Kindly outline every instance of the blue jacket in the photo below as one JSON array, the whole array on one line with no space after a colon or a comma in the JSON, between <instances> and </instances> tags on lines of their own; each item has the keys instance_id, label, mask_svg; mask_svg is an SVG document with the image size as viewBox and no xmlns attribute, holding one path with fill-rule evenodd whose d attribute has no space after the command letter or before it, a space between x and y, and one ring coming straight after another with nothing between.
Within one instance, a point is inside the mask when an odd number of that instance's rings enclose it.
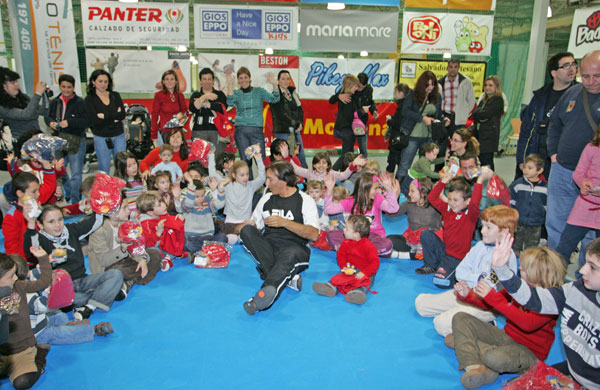
<instances>
[{"instance_id":1,"label":"blue jacket","mask_svg":"<svg viewBox=\"0 0 600 390\"><path fill-rule=\"evenodd\" d=\"M75 94L67 103L64 118L69 123L68 127L64 129L64 132L79 136L85 136L85 129L90 126L90 124L83 99ZM63 102L60 98L60 94L51 101L48 115L44 116L45 123L49 126L50 122L60 122L61 120Z\"/></svg>"},{"instance_id":2,"label":"blue jacket","mask_svg":"<svg viewBox=\"0 0 600 390\"><path fill-rule=\"evenodd\" d=\"M422 121L423 117L421 113L421 107L415 100L415 93L411 90L404 100L401 113L402 117L401 128L404 132L410 135L418 122ZM436 109L436 113L435 118L441 120L443 119L443 113L441 108L442 102L442 97L440 94L435 105Z\"/></svg>"},{"instance_id":3,"label":"blue jacket","mask_svg":"<svg viewBox=\"0 0 600 390\"><path fill-rule=\"evenodd\" d=\"M519 213L519 224L529 226L539 226L545 224L547 197L547 183L541 180L534 184L529 181L523 176L513 182L509 187L511 195L511 207L515 208Z\"/></svg>"}]
</instances>

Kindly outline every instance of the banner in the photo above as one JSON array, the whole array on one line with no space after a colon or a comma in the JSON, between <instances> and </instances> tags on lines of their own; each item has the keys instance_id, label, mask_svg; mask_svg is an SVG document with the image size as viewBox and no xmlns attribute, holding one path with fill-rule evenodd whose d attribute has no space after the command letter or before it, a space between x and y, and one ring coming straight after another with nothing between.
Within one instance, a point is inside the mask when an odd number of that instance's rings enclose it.
<instances>
[{"instance_id":1,"label":"banner","mask_svg":"<svg viewBox=\"0 0 600 390\"><path fill-rule=\"evenodd\" d=\"M178 77L180 90L184 92L191 92L189 52L165 51L130 50L98 49L86 49L87 75L91 74L96 69L104 69L113 77L114 90L123 93L154 93L162 88L161 79L163 72L173 68Z\"/></svg>"},{"instance_id":2,"label":"banner","mask_svg":"<svg viewBox=\"0 0 600 390\"><path fill-rule=\"evenodd\" d=\"M568 51L574 54L575 58L581 58L587 53L593 50L597 50L600 45L600 7L593 7L595 8L576 9L573 18L568 47Z\"/></svg>"},{"instance_id":3,"label":"banner","mask_svg":"<svg viewBox=\"0 0 600 390\"><path fill-rule=\"evenodd\" d=\"M276 77L279 71L284 69L289 71L292 79L292 85L298 85L298 56L262 55L245 55L217 53L199 53L198 58L198 70L206 67L211 68L215 74L215 89L221 90L227 95L233 94L233 90L239 88L237 81L237 72L240 67L244 66L250 70L252 85L262 87L271 92L273 87L267 81L267 76L271 74Z\"/></svg>"},{"instance_id":4,"label":"banner","mask_svg":"<svg viewBox=\"0 0 600 390\"><path fill-rule=\"evenodd\" d=\"M81 95L81 86L71 0L49 0L44 2L24 0L13 0L8 3L10 25L13 42L13 54L15 58L18 72L22 77L21 89L31 95L35 84L40 80L46 82L55 93L59 92L58 83L58 77L65 73L71 74L75 79L75 92Z\"/></svg>"},{"instance_id":5,"label":"banner","mask_svg":"<svg viewBox=\"0 0 600 390\"><path fill-rule=\"evenodd\" d=\"M373 88L373 98L377 100L388 100L393 98L395 64L394 60L318 58L301 57L300 62L300 77L299 90L300 96L304 99L327 99L341 89L342 81L346 74L357 74L363 72L369 76L369 82Z\"/></svg>"},{"instance_id":6,"label":"banner","mask_svg":"<svg viewBox=\"0 0 600 390\"><path fill-rule=\"evenodd\" d=\"M400 59L399 66L398 83L405 83L412 89L415 85L417 80L424 71L432 71L438 80L447 74L447 61ZM472 82L476 98L483 92L483 86L486 74L486 68L487 64L484 62L460 62L459 72L468 77Z\"/></svg>"},{"instance_id":7,"label":"banner","mask_svg":"<svg viewBox=\"0 0 600 390\"><path fill-rule=\"evenodd\" d=\"M84 44L91 46L175 46L180 45L189 46L189 8L187 3L124 3L113 1L92 1L82 0L81 6Z\"/></svg>"},{"instance_id":8,"label":"banner","mask_svg":"<svg viewBox=\"0 0 600 390\"><path fill-rule=\"evenodd\" d=\"M495 10L496 0L404 0L404 8L423 8L446 9L475 10L482 10L484 11Z\"/></svg>"},{"instance_id":9,"label":"banner","mask_svg":"<svg viewBox=\"0 0 600 390\"><path fill-rule=\"evenodd\" d=\"M297 50L297 30L298 16L296 7L258 7L227 5L216 5L194 4L194 39L196 48L259 49L269 48L283 50Z\"/></svg>"},{"instance_id":10,"label":"banner","mask_svg":"<svg viewBox=\"0 0 600 390\"><path fill-rule=\"evenodd\" d=\"M379 6L383 6L398 7L401 0L344 0L342 1L335 1L338 2L343 3L347 5L358 5ZM326 4L332 1L327 0L300 0L301 3L318 4Z\"/></svg>"},{"instance_id":11,"label":"banner","mask_svg":"<svg viewBox=\"0 0 600 390\"><path fill-rule=\"evenodd\" d=\"M6 48L4 34L4 29L2 28L0 28L0 51L1 53L5 53L6 52ZM0 11L0 20L2 20L2 16Z\"/></svg>"},{"instance_id":12,"label":"banner","mask_svg":"<svg viewBox=\"0 0 600 390\"><path fill-rule=\"evenodd\" d=\"M301 9L300 14L301 23L300 44L302 51L340 52L359 52L364 50L372 52L397 53L398 24L398 12L372 12L351 10L347 11L332 11Z\"/></svg>"},{"instance_id":13,"label":"banner","mask_svg":"<svg viewBox=\"0 0 600 390\"><path fill-rule=\"evenodd\" d=\"M436 54L449 53L453 54L487 56L491 55L493 24L493 15L485 15L444 13L404 12L403 19L402 44L402 53Z\"/></svg>"}]
</instances>

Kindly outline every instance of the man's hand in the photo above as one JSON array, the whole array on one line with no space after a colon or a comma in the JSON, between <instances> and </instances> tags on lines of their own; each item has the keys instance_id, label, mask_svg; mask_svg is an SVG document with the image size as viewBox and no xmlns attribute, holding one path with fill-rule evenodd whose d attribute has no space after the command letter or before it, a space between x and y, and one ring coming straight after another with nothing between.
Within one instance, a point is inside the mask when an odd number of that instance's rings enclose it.
<instances>
[{"instance_id":1,"label":"man's hand","mask_svg":"<svg viewBox=\"0 0 600 390\"><path fill-rule=\"evenodd\" d=\"M456 294L464 298L468 295L470 289L468 285L465 281L462 281L455 283L454 287L455 291Z\"/></svg>"},{"instance_id":2,"label":"man's hand","mask_svg":"<svg viewBox=\"0 0 600 390\"><path fill-rule=\"evenodd\" d=\"M282 227L286 228L289 222L289 220L279 216L269 216L264 219L264 222L266 226L273 227Z\"/></svg>"},{"instance_id":3,"label":"man's hand","mask_svg":"<svg viewBox=\"0 0 600 390\"><path fill-rule=\"evenodd\" d=\"M339 99L342 103L347 104L351 102L351 94L346 93L344 94L339 94L338 97L338 101Z\"/></svg>"},{"instance_id":4,"label":"man's hand","mask_svg":"<svg viewBox=\"0 0 600 390\"><path fill-rule=\"evenodd\" d=\"M143 259L141 260L140 260L137 267L136 266L136 271L141 271L140 276L142 277L140 278L145 278L148 273L148 269L146 261Z\"/></svg>"},{"instance_id":5,"label":"man's hand","mask_svg":"<svg viewBox=\"0 0 600 390\"><path fill-rule=\"evenodd\" d=\"M493 170L492 170L487 167L482 167L481 169L481 173L477 179L477 183L482 184L492 178L494 174Z\"/></svg>"},{"instance_id":6,"label":"man's hand","mask_svg":"<svg viewBox=\"0 0 600 390\"><path fill-rule=\"evenodd\" d=\"M557 161L557 154L555 154L550 157L552 163L558 162Z\"/></svg>"}]
</instances>

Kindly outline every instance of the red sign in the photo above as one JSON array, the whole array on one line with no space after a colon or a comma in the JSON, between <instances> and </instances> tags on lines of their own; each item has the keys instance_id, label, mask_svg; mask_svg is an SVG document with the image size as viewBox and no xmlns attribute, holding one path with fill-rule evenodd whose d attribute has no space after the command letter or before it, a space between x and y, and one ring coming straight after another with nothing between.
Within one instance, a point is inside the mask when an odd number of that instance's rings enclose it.
<instances>
[{"instance_id":1,"label":"red sign","mask_svg":"<svg viewBox=\"0 0 600 390\"><path fill-rule=\"evenodd\" d=\"M93 6L94 7L89 7L89 11L88 20L98 20L121 21L130 21L149 22L154 21L159 23L162 21L160 17L162 14L161 9L157 8L116 8L112 9L108 7L103 9L102 8Z\"/></svg>"},{"instance_id":2,"label":"red sign","mask_svg":"<svg viewBox=\"0 0 600 390\"><path fill-rule=\"evenodd\" d=\"M431 16L423 16L410 19L407 28L408 37L414 43L435 44L440 39L442 32L442 26L440 21L437 17Z\"/></svg>"},{"instance_id":3,"label":"red sign","mask_svg":"<svg viewBox=\"0 0 600 390\"><path fill-rule=\"evenodd\" d=\"M259 68L275 68L279 69L284 68L290 68L299 69L299 56L274 55L259 55Z\"/></svg>"}]
</instances>

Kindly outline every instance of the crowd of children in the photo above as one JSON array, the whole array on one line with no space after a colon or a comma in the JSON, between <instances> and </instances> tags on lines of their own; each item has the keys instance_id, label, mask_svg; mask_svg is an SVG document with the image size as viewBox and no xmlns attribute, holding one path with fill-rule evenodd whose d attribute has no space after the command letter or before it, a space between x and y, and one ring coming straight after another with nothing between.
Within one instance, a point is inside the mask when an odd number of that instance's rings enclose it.
<instances>
[{"instance_id":1,"label":"crowd of children","mask_svg":"<svg viewBox=\"0 0 600 390\"><path fill-rule=\"evenodd\" d=\"M350 304L364 304L373 285L382 258L423 260L416 274L433 276L433 284L447 290L438 294L418 294L414 305L420 316L434 317L433 324L446 345L456 350L459 370L466 370L460 381L468 389L494 382L500 373L523 373L537 360L545 359L554 340L553 328L559 314L563 314L563 339L568 360L567 372L588 388L598 388L598 359L586 359L576 341L579 336L568 318L577 318L578 325L597 332L600 282L600 239L587 246L587 263L581 270L582 280L564 285L565 265L579 240L591 229L598 232L598 218L582 217L582 213L600 212L587 206L600 182L597 155L600 131L584 152L573 178L582 190L556 252L539 245L545 214L546 186L543 171L544 160L533 154L524 160L524 175L510 186L510 203L482 208L482 195L488 196L493 173L488 167L461 172L451 168L447 158L437 158L439 147L427 143L411 170L406 200L402 201L400 184L390 172L381 172L378 164L359 155L344 156L343 171L335 171L327 153L316 154L311 169L301 168L293 158L289 163L289 171L308 180L297 187L304 192L302 210L318 210L320 234L317 247L336 251L339 272L328 281L313 283L315 293L333 298L339 291ZM35 158L12 161L18 168L7 188L13 206L5 213L2 227L7 255L0 253L0 287L9 287L22 299L9 317L10 329L7 341L0 345L1 358L11 363L9 377L15 388L28 388L43 374L48 345L85 342L114 332L111 323L89 324L95 309L109 311L114 301L125 299L135 284L145 285L154 279L159 270L167 271L174 266L173 258L193 257L208 242L234 245L239 242L242 228L256 224L252 208L276 180L284 180L264 166L260 148L252 152L258 173L252 181L248 164L230 153L208 154L208 166L186 161L185 173L173 159L173 148L165 143L159 150L160 161L143 176L134 155L124 150L115 156L113 177L123 180L122 202L108 214L95 213L89 206L95 175L85 179L80 187L84 199L75 205L56 206L57 175L63 168L61 160ZM48 309L47 293L53 270L67 271L73 281L72 319L65 312ZM387 235L381 219L384 212L392 218L408 215L408 228L403 234ZM289 147L280 141L275 160L287 162ZM264 223L270 228L286 228L271 215L264 215ZM503 330L492 324L499 312L508 320ZM291 288L301 289L301 276L296 274L289 283ZM598 350L590 341L583 352L597 356ZM85 214L81 219L65 224L66 215ZM434 164L447 163L442 172L435 172ZM248 315L270 307L257 305ZM475 233L481 233L481 240L472 246ZM289 198L272 197L277 203ZM84 256L88 255L89 267L85 267ZM253 299L259 302L262 288ZM34 167L35 174L22 167ZM294 227L288 234L299 234Z\"/></svg>"}]
</instances>

